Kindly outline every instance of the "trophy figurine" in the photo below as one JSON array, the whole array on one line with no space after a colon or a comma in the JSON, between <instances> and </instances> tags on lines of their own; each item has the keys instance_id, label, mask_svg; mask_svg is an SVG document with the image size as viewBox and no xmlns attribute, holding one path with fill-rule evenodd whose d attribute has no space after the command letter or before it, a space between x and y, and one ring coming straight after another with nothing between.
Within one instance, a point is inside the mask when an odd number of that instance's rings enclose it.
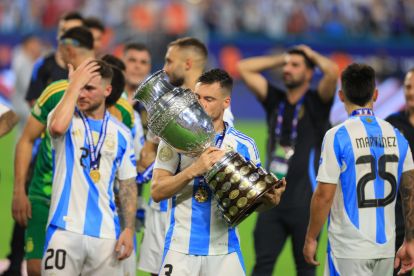
<instances>
[{"instance_id":1,"label":"trophy figurine","mask_svg":"<svg viewBox=\"0 0 414 276\"><path fill-rule=\"evenodd\" d=\"M164 71L160 70L147 78L137 89L134 98L142 103L148 112L148 128L165 142L179 152L191 157L199 156L206 149L214 144L215 131L211 120L199 103L195 95L191 90L173 86L166 80ZM231 226L236 226L261 205L260 199L268 190L281 185L281 181L272 174L261 168L256 167L252 162L247 161L237 152L232 151L226 153L224 157L215 164L210 171L205 174L205 178L218 203L218 207L222 213L225 221Z\"/></svg>"}]
</instances>

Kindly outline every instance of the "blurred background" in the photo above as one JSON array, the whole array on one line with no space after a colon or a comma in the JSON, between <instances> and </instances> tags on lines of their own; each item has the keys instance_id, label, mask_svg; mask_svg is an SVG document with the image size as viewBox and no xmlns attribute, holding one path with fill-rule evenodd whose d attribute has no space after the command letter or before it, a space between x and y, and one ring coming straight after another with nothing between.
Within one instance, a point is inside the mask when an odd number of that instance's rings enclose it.
<instances>
[{"instance_id":1,"label":"blurred background","mask_svg":"<svg viewBox=\"0 0 414 276\"><path fill-rule=\"evenodd\" d=\"M404 95L402 89L403 74L414 65L414 0L64 0L0 0L0 97L10 101L19 88L15 84L29 81L33 65L36 60L56 47L56 28L59 17L65 12L77 10L84 16L94 16L102 20L106 26L103 42L103 52L121 55L123 44L127 42L143 42L152 50L153 72L162 68L167 44L178 37L195 36L207 44L209 52L209 68L220 67L228 71L235 78L235 87L232 102L232 109L238 127L256 140L264 160L264 144L267 137L264 112L258 103L240 80L236 68L237 61L243 58L272 53L280 53L297 44L305 44L324 55L329 56L342 68L354 61L367 63L375 68L378 78L379 98L375 107L377 115L383 118L404 107ZM0 244L0 259L5 257L9 250L8 246L12 223L10 206L12 189L13 153L17 134L16 130L0 141L0 220L2 224ZM252 233L255 217L253 216L241 226L243 248L249 273L253 261ZM294 275L292 256L284 254L275 271L279 275ZM337 98L331 113L331 124L337 124L347 117ZM267 77L277 83L279 71L269 71ZM22 98L21 102L13 100L15 107L26 104ZM21 60L22 52L26 56L25 63ZM326 248L320 248L321 259ZM315 84L321 73L316 72ZM22 77L28 80L17 80Z\"/></svg>"}]
</instances>

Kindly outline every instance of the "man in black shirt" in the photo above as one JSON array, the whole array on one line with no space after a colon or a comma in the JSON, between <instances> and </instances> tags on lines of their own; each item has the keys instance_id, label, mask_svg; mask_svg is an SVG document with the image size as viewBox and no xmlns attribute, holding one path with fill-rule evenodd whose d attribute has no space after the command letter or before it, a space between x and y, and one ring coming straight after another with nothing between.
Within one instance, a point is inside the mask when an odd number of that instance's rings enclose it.
<instances>
[{"instance_id":1,"label":"man in black shirt","mask_svg":"<svg viewBox=\"0 0 414 276\"><path fill-rule=\"evenodd\" d=\"M255 241L256 263L252 274L262 276L271 275L277 258L280 253L287 238L291 235L297 272L298 275L315 275L315 269L304 261L302 252L309 213L310 201L316 176L320 147L325 131L329 129L329 115L335 93L338 76L338 67L330 60L304 45L290 49L286 54L249 58L239 62L238 68L242 78L264 107L266 113L268 129L267 157L266 168L280 178L286 176L288 185L279 206L268 211L259 214L254 235ZM270 84L260 72L281 66L283 70L283 81L286 87L286 92ZM312 78L315 65L319 67L323 74L316 90L310 89L310 82Z\"/></svg>"},{"instance_id":2,"label":"man in black shirt","mask_svg":"<svg viewBox=\"0 0 414 276\"><path fill-rule=\"evenodd\" d=\"M406 101L406 108L402 111L392 114L385 119L399 130L405 137L409 143L410 148L413 153L414 151L414 68L409 70L405 77L404 84L404 90ZM396 242L395 247L397 251L404 241L404 237L405 231L403 213L400 194L397 192L396 211L395 221L396 225ZM397 275L398 269L394 270L394 275ZM411 272L407 273L402 275L411 275Z\"/></svg>"},{"instance_id":3,"label":"man in black shirt","mask_svg":"<svg viewBox=\"0 0 414 276\"><path fill-rule=\"evenodd\" d=\"M40 59L35 63L32 74L28 90L26 94L26 100L31 107L33 106L36 100L41 94L46 87L51 83L55 81L63 79L67 79L68 75L68 71L64 68L66 67L57 50L51 53ZM75 12L70 12L65 14L60 18L58 26L58 32L57 36L58 38L65 32L69 29L74 27L83 26L83 18L79 13Z\"/></svg>"}]
</instances>

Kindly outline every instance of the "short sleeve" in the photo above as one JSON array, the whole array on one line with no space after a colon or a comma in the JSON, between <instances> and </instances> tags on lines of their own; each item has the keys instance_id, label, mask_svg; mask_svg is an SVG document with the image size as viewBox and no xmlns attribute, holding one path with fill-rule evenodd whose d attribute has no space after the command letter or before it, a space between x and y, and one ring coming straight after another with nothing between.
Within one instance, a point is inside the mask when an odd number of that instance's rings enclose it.
<instances>
[{"instance_id":1,"label":"short sleeve","mask_svg":"<svg viewBox=\"0 0 414 276\"><path fill-rule=\"evenodd\" d=\"M414 165L412 153L409 146L408 148L407 146L407 153L403 164L403 168L402 172L406 172L407 171L412 170L414 169Z\"/></svg>"},{"instance_id":2,"label":"short sleeve","mask_svg":"<svg viewBox=\"0 0 414 276\"><path fill-rule=\"evenodd\" d=\"M41 96L37 99L35 104L32 109L31 113L37 120L43 124L46 124L49 113L54 109L59 102L62 97L63 93L66 89L68 85L67 79L63 81L58 81L51 84L42 92Z\"/></svg>"},{"instance_id":3,"label":"short sleeve","mask_svg":"<svg viewBox=\"0 0 414 276\"><path fill-rule=\"evenodd\" d=\"M175 174L177 170L179 163L179 157L177 152L167 144L163 141L161 141L159 145L155 162L154 169L162 169L170 172L173 174Z\"/></svg>"},{"instance_id":4,"label":"short sleeve","mask_svg":"<svg viewBox=\"0 0 414 276\"><path fill-rule=\"evenodd\" d=\"M271 113L284 95L286 93L281 89L280 89L275 86L274 86L268 82L267 91L267 95L266 97L261 103L267 114Z\"/></svg>"},{"instance_id":5,"label":"short sleeve","mask_svg":"<svg viewBox=\"0 0 414 276\"><path fill-rule=\"evenodd\" d=\"M145 140L144 132L141 121L140 116L137 112L134 112L135 118L134 126L133 130L134 148L135 155L138 160L141 151L143 147Z\"/></svg>"},{"instance_id":6,"label":"short sleeve","mask_svg":"<svg viewBox=\"0 0 414 276\"><path fill-rule=\"evenodd\" d=\"M324 138L322 146L322 150L319 163L319 168L317 177L317 181L326 183L337 184L339 180L341 170L340 163L341 165L340 156L340 147L339 142L337 138L335 129L331 129L331 130L327 132Z\"/></svg>"},{"instance_id":7,"label":"short sleeve","mask_svg":"<svg viewBox=\"0 0 414 276\"><path fill-rule=\"evenodd\" d=\"M129 135L124 137L127 139L126 144L126 148L121 158L121 162L117 172L117 179L120 180L124 180L137 177L136 176L136 168L135 164L136 164L135 156L133 146L133 139L129 132Z\"/></svg>"}]
</instances>

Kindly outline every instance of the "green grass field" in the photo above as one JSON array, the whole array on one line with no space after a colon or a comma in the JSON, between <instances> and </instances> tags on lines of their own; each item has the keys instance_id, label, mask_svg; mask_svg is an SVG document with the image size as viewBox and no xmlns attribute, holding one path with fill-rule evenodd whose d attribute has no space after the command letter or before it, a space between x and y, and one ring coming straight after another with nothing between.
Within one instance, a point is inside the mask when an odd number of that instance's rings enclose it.
<instances>
[{"instance_id":1,"label":"green grass field","mask_svg":"<svg viewBox=\"0 0 414 276\"><path fill-rule=\"evenodd\" d=\"M1 203L0 214L1 227L0 234L0 259L5 258L9 251L9 243L12 230L13 221L11 215L11 205L13 178L13 167L15 138L16 134L14 132L0 139L0 205ZM256 215L254 213L239 226L242 250L248 275L250 274L254 263L253 232L256 219ZM262 161L263 162L265 158L265 142L267 133L265 123L260 121L243 121L236 124L237 128L249 136L255 139L258 146ZM278 260L274 270L273 275L283 275L285 276L296 275L293 257L291 249L291 244L289 240L285 245L284 249ZM321 237L318 253L318 260L320 260L321 264L317 271L317 275L322 275L324 263L326 247L326 230ZM143 276L149 275L139 270L136 275ZM145 191L148 195L148 186ZM138 240L141 240L141 235L139 235Z\"/></svg>"}]
</instances>

